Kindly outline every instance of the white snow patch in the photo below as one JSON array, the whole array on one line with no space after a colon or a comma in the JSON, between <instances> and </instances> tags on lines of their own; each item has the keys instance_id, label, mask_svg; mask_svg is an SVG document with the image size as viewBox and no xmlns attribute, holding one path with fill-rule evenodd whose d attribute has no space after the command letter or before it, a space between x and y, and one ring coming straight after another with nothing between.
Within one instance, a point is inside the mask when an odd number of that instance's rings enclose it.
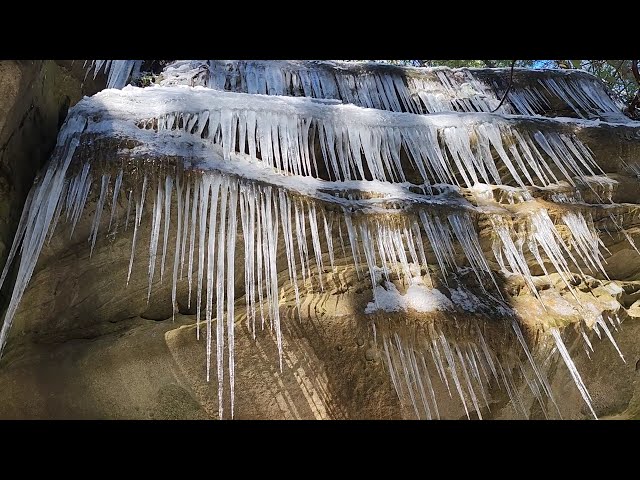
<instances>
[{"instance_id":1,"label":"white snow patch","mask_svg":"<svg viewBox=\"0 0 640 480\"><path fill-rule=\"evenodd\" d=\"M542 295L543 299L544 305L555 313L562 316L574 316L578 313L575 307L570 302L557 293L553 295Z\"/></svg>"},{"instance_id":2,"label":"white snow patch","mask_svg":"<svg viewBox=\"0 0 640 480\"><path fill-rule=\"evenodd\" d=\"M475 312L482 303L480 299L471 292L458 287L457 289L450 289L451 296L451 300L458 306L463 309L470 312Z\"/></svg>"},{"instance_id":3,"label":"white snow patch","mask_svg":"<svg viewBox=\"0 0 640 480\"><path fill-rule=\"evenodd\" d=\"M409 287L405 295L401 294L393 283L386 281L384 287L377 284L374 288L374 295L375 301L369 303L365 309L365 314L370 314L380 310L390 312L413 310L421 313L442 310L448 310L453 308L452 302L441 292L437 289L430 289L422 284L414 284Z\"/></svg>"},{"instance_id":4,"label":"white snow patch","mask_svg":"<svg viewBox=\"0 0 640 480\"><path fill-rule=\"evenodd\" d=\"M604 289L608 291L611 295L616 296L620 294L624 291L618 284L614 282L610 282L610 283L604 286Z\"/></svg>"}]
</instances>

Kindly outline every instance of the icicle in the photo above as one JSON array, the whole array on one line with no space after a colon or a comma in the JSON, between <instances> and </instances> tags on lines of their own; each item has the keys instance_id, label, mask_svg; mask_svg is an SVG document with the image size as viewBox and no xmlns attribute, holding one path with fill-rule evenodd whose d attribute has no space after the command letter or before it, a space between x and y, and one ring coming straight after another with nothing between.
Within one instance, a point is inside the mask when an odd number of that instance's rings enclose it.
<instances>
[{"instance_id":1,"label":"icicle","mask_svg":"<svg viewBox=\"0 0 640 480\"><path fill-rule=\"evenodd\" d=\"M529 288L539 301L542 301L535 285L526 260L521 249L517 248L514 242L507 226L502 218L497 215L490 217L493 231L498 236L502 248L498 252L504 253L512 272L522 275ZM496 254L496 259L501 264L501 257ZM494 247L494 254L496 250ZM501 267L504 269L504 265Z\"/></svg>"},{"instance_id":2,"label":"icicle","mask_svg":"<svg viewBox=\"0 0 640 480\"><path fill-rule=\"evenodd\" d=\"M87 71L88 74L93 68L94 72L94 80L104 64L104 73L108 75L107 82L107 88L123 88L130 78L136 78L139 73L143 60L93 60Z\"/></svg>"},{"instance_id":3,"label":"icicle","mask_svg":"<svg viewBox=\"0 0 640 480\"><path fill-rule=\"evenodd\" d=\"M263 268L263 257L265 256L266 242L266 235L262 226L264 221L266 220L262 209L262 193L259 189L253 197L252 203L254 206L256 223L255 224L257 229L256 234L256 261L257 283L258 298L261 321L261 328L264 329L265 318L263 302L263 271L266 279L267 279L266 271ZM255 325L254 327L254 339L255 337Z\"/></svg>"},{"instance_id":4,"label":"icicle","mask_svg":"<svg viewBox=\"0 0 640 480\"><path fill-rule=\"evenodd\" d=\"M61 195L61 199L58 203L54 217L49 228L49 234L47 240L47 245L49 245L57 226L63 210L65 202L61 201L67 191L69 182L65 182L62 191Z\"/></svg>"},{"instance_id":5,"label":"icicle","mask_svg":"<svg viewBox=\"0 0 640 480\"><path fill-rule=\"evenodd\" d=\"M231 404L231 419L234 415L235 377L235 355L234 322L235 316L234 307L235 297L234 293L235 285L235 258L236 242L237 222L236 217L238 198L238 192L235 182L230 185L229 204L228 227L228 235L226 248L227 254L227 315L228 349L229 361L228 365L229 371L230 392Z\"/></svg>"},{"instance_id":6,"label":"icicle","mask_svg":"<svg viewBox=\"0 0 640 480\"><path fill-rule=\"evenodd\" d=\"M280 206L281 222L283 230L283 238L285 246L289 279L292 284L293 284L296 303L299 312L301 303L300 300L297 278L297 271L295 259L295 253L293 245L293 237L291 229L292 224L290 203L283 190L278 190Z\"/></svg>"},{"instance_id":7,"label":"icicle","mask_svg":"<svg viewBox=\"0 0 640 480\"><path fill-rule=\"evenodd\" d=\"M593 347L586 332L582 331L581 332L582 336L586 344L592 352L594 351Z\"/></svg>"},{"instance_id":8,"label":"icicle","mask_svg":"<svg viewBox=\"0 0 640 480\"><path fill-rule=\"evenodd\" d=\"M414 378L417 383L418 390L426 418L430 420L432 419L431 409L430 408L427 399L421 373L416 358L415 352L413 348L409 348L408 353Z\"/></svg>"},{"instance_id":9,"label":"icicle","mask_svg":"<svg viewBox=\"0 0 640 480\"><path fill-rule=\"evenodd\" d=\"M469 413L467 405L463 391L459 380L456 371L455 361L448 343L444 335L441 332L439 335L439 339L449 367L449 371L454 381L455 386L458 393L461 399L467 418L470 419Z\"/></svg>"},{"instance_id":10,"label":"icicle","mask_svg":"<svg viewBox=\"0 0 640 480\"><path fill-rule=\"evenodd\" d=\"M312 244L314 251L316 263L318 279L321 291L325 291L322 280L323 267L322 256L322 252L320 244L318 226L317 222L315 205L310 204L308 217L311 236L312 238Z\"/></svg>"},{"instance_id":11,"label":"icicle","mask_svg":"<svg viewBox=\"0 0 640 480\"><path fill-rule=\"evenodd\" d=\"M129 193L127 203L127 209L125 225L125 231L128 230L129 219L130 217L131 202L133 194L133 190L130 190Z\"/></svg>"},{"instance_id":12,"label":"icicle","mask_svg":"<svg viewBox=\"0 0 640 480\"><path fill-rule=\"evenodd\" d=\"M500 290L487 263L481 248L477 234L468 215L450 214L448 219L459 242L462 247L479 282L484 291L484 283L479 272L485 272L489 274L496 289L501 296Z\"/></svg>"},{"instance_id":13,"label":"icicle","mask_svg":"<svg viewBox=\"0 0 640 480\"><path fill-rule=\"evenodd\" d=\"M29 214L27 218L23 236L16 236L13 244L17 246L9 251L15 253L18 245L22 240L22 254L12 295L6 310L3 324L0 330L0 358L1 356L18 306L30 279L45 241L47 232L59 201L62 201L61 196L66 173L74 153L79 144L78 138L71 138L61 157L50 165L44 177L36 186L32 202L29 206ZM3 271L2 280L7 276ZM84 124L77 130L82 131Z\"/></svg>"},{"instance_id":14,"label":"icicle","mask_svg":"<svg viewBox=\"0 0 640 480\"><path fill-rule=\"evenodd\" d=\"M201 316L202 294L204 273L205 253L205 237L207 226L207 214L209 198L209 191L211 184L210 177L204 176L199 183L200 187L199 196L199 206L194 201L194 206L198 206L199 217L198 246L198 260L197 283L197 300L196 309L197 339L199 339L200 322ZM208 250L209 259L213 254L212 250ZM207 263L212 266L212 260ZM209 340L206 345L209 345Z\"/></svg>"},{"instance_id":15,"label":"icicle","mask_svg":"<svg viewBox=\"0 0 640 480\"><path fill-rule=\"evenodd\" d=\"M511 325L522 348L538 380L543 387L548 397L552 402L556 408L559 414L561 413L555 400L550 386L546 377L543 372L536 363L525 341L522 331L515 318L511 318Z\"/></svg>"},{"instance_id":16,"label":"icicle","mask_svg":"<svg viewBox=\"0 0 640 480\"><path fill-rule=\"evenodd\" d=\"M323 210L322 213L325 236L327 243L327 248L332 269L335 270L335 266L333 244L333 239L332 230L327 222L327 218Z\"/></svg>"},{"instance_id":17,"label":"icicle","mask_svg":"<svg viewBox=\"0 0 640 480\"><path fill-rule=\"evenodd\" d=\"M582 213L567 212L562 215L562 219L564 223L571 230L573 244L576 248L575 249L586 265L594 271L601 273L605 278L609 279L604 267L600 261L604 259L599 249L600 240L596 232L588 227L585 219Z\"/></svg>"},{"instance_id":18,"label":"icicle","mask_svg":"<svg viewBox=\"0 0 640 480\"><path fill-rule=\"evenodd\" d=\"M397 378L397 375L393 366L393 363L389 349L389 342L385 335L383 338L383 342L385 357L387 361L387 365L392 382L397 395L401 401L403 396L401 388Z\"/></svg>"},{"instance_id":19,"label":"icicle","mask_svg":"<svg viewBox=\"0 0 640 480\"><path fill-rule=\"evenodd\" d=\"M256 194L255 187L253 184L250 189L251 197L248 201L249 217L248 223L249 231L249 245L248 254L251 262L249 271L250 277L250 297L252 329L253 338L255 339L256 327L255 329L256 317L255 305L256 299L256 285L259 285L261 274L261 270L258 270L258 283L256 283L256 265L255 267L256 256L261 248L260 243L256 249L256 242L260 237L256 235L255 229L259 226L256 221ZM259 308L263 308L261 304Z\"/></svg>"},{"instance_id":20,"label":"icicle","mask_svg":"<svg viewBox=\"0 0 640 480\"><path fill-rule=\"evenodd\" d=\"M440 419L440 417L437 405L435 394L431 380L431 375L427 367L425 359L423 355L421 355L421 362L423 369L425 373L424 378L426 382L434 410L436 419Z\"/></svg>"},{"instance_id":21,"label":"icicle","mask_svg":"<svg viewBox=\"0 0 640 480\"><path fill-rule=\"evenodd\" d=\"M147 303L149 303L156 263L157 246L158 244L161 218L162 214L164 193L162 182L158 181L156 196L153 206L152 229L150 240L149 255L148 284L149 282L148 290Z\"/></svg>"},{"instance_id":22,"label":"icicle","mask_svg":"<svg viewBox=\"0 0 640 480\"><path fill-rule=\"evenodd\" d=\"M413 408L417 418L419 419L420 417L415 398L412 385L411 386L409 371L408 367L400 340L400 339L397 333L394 333L395 343L402 368L404 373L404 377Z\"/></svg>"},{"instance_id":23,"label":"icicle","mask_svg":"<svg viewBox=\"0 0 640 480\"><path fill-rule=\"evenodd\" d=\"M173 178L170 176L166 176L165 181L164 211L165 211L164 233L163 248L162 252L161 269L160 281L162 282L164 273L166 253L167 249L169 231L171 214L171 202L172 192Z\"/></svg>"},{"instance_id":24,"label":"icicle","mask_svg":"<svg viewBox=\"0 0 640 480\"><path fill-rule=\"evenodd\" d=\"M91 246L90 253L90 258L91 258L98 232L99 228L101 215L104 205L106 198L106 193L110 178L110 175L106 174L102 176L102 178L100 195L97 204L94 219L91 230L90 239Z\"/></svg>"},{"instance_id":25,"label":"icicle","mask_svg":"<svg viewBox=\"0 0 640 480\"><path fill-rule=\"evenodd\" d=\"M551 328L550 331L553 337L557 347L575 383L591 413L597 420L597 416L591 405L591 398L574 364L563 342L559 332L556 328Z\"/></svg>"},{"instance_id":26,"label":"icicle","mask_svg":"<svg viewBox=\"0 0 640 480\"><path fill-rule=\"evenodd\" d=\"M600 314L596 320L596 323L602 327L607 337L610 341L614 347L624 363L626 363L626 360L625 360L623 355L613 337L602 316Z\"/></svg>"},{"instance_id":27,"label":"icicle","mask_svg":"<svg viewBox=\"0 0 640 480\"><path fill-rule=\"evenodd\" d=\"M184 198L183 227L181 244L180 253L180 273L179 278L182 279L183 277L185 260L186 248L188 236L188 229L187 227L190 223L190 215L189 217L190 209L191 187L192 182L190 178L186 178L184 181L186 182L186 189Z\"/></svg>"},{"instance_id":28,"label":"icicle","mask_svg":"<svg viewBox=\"0 0 640 480\"><path fill-rule=\"evenodd\" d=\"M73 210L71 218L72 225L69 239L72 238L75 228L84 209L90 190L92 182L92 178L89 173L90 169L88 162L83 169L79 183L79 189L73 203Z\"/></svg>"},{"instance_id":29,"label":"icicle","mask_svg":"<svg viewBox=\"0 0 640 480\"><path fill-rule=\"evenodd\" d=\"M447 377L437 343L434 337L432 335L431 340L431 347L430 349L436 369L442 382L446 387L450 398L453 398L452 393L450 389Z\"/></svg>"},{"instance_id":30,"label":"icicle","mask_svg":"<svg viewBox=\"0 0 640 480\"><path fill-rule=\"evenodd\" d=\"M108 227L108 231L111 231L111 227L116 214L118 196L122 182L123 174L123 170L121 169L116 179L114 186L114 190L112 200L112 205L110 219ZM128 212L127 214L127 221L128 219Z\"/></svg>"},{"instance_id":31,"label":"icicle","mask_svg":"<svg viewBox=\"0 0 640 480\"><path fill-rule=\"evenodd\" d=\"M479 387L480 393L484 401L486 406L489 411L491 410L487 396L478 365L475 358L474 353L471 346L467 346L465 353L466 359L470 367L471 374L476 381ZM475 346L475 343L470 345Z\"/></svg>"},{"instance_id":32,"label":"icicle","mask_svg":"<svg viewBox=\"0 0 640 480\"><path fill-rule=\"evenodd\" d=\"M517 412L518 406L525 417L528 418L528 415L516 390L511 381L505 373L505 370L499 360L497 360L496 363L499 373L508 395L511 403ZM507 372L509 371L507 367Z\"/></svg>"},{"instance_id":33,"label":"icicle","mask_svg":"<svg viewBox=\"0 0 640 480\"><path fill-rule=\"evenodd\" d=\"M206 325L206 380L210 380L212 330L214 269L216 236L216 227L218 203L218 197L225 199L225 191L220 195L221 178L212 179L208 176L204 176L201 185L202 189L200 199L200 238L198 280L198 301L197 308L199 312L201 305L202 279L203 274L205 253L204 249L205 233L207 226L207 209L209 213L208 228L208 234L206 253L207 273L205 319ZM217 358L219 382L219 399L222 398L221 361L223 346L219 337L219 333L223 320L217 317ZM223 300L219 298L221 285L220 274L224 275L224 270L218 270L216 304L219 311ZM224 242L224 237L218 234L218 253L224 252L224 248L220 248L220 243ZM219 416L222 418L222 407L220 399ZM207 208L210 196L212 204ZM224 210L221 210L221 218L224 214Z\"/></svg>"},{"instance_id":34,"label":"icicle","mask_svg":"<svg viewBox=\"0 0 640 480\"><path fill-rule=\"evenodd\" d=\"M251 247L253 238L253 232L250 228L248 215L249 211L247 195L248 197L247 187L241 183L240 188L240 218L244 243L244 260L245 264L244 269L245 300L246 312L246 325L248 331L252 332L253 316L254 311L251 294L251 285L253 281L253 264L254 252Z\"/></svg>"},{"instance_id":35,"label":"icicle","mask_svg":"<svg viewBox=\"0 0 640 480\"><path fill-rule=\"evenodd\" d=\"M479 419L481 420L482 418L481 412L474 389L473 388L471 380L469 376L465 361L457 345L456 345L454 349L459 358L463 373L471 399Z\"/></svg>"},{"instance_id":36,"label":"icicle","mask_svg":"<svg viewBox=\"0 0 640 480\"><path fill-rule=\"evenodd\" d=\"M132 239L132 243L131 254L127 278L127 286L128 286L132 272L132 268L134 260L135 250L138 228L142 214L145 193L146 185L146 181L143 184L140 202L136 201L135 209L134 230Z\"/></svg>"},{"instance_id":37,"label":"icicle","mask_svg":"<svg viewBox=\"0 0 640 480\"><path fill-rule=\"evenodd\" d=\"M39 189L35 188L31 189L27 197L18 225L14 240L8 254L4 268L0 277L0 289L4 283L10 267L13 263L14 258L17 252L19 246L23 240L25 232L28 227L28 220L33 207L32 206L32 202L34 197L34 193Z\"/></svg>"},{"instance_id":38,"label":"icicle","mask_svg":"<svg viewBox=\"0 0 640 480\"><path fill-rule=\"evenodd\" d=\"M271 308L270 315L275 329L277 346L279 357L280 371L282 371L282 364L283 350L279 311L278 285L276 264L278 232L277 213L275 216L275 222L272 212L272 206L277 206L272 201L272 192L270 187L266 188L266 201L263 205L263 214L266 207L265 221L266 219L266 228L268 260L267 265L269 280L267 284L268 293L267 298L268 303Z\"/></svg>"},{"instance_id":39,"label":"icicle","mask_svg":"<svg viewBox=\"0 0 640 480\"><path fill-rule=\"evenodd\" d=\"M188 298L188 308L191 308L192 288L192 283L195 241L196 231L196 227L198 215L197 215L199 203L200 182L194 182L193 198L191 216L191 225L189 241L189 252L187 276L188 276L188 289L189 293ZM199 339L199 329L197 329L197 334Z\"/></svg>"},{"instance_id":40,"label":"icicle","mask_svg":"<svg viewBox=\"0 0 640 480\"><path fill-rule=\"evenodd\" d=\"M182 233L183 225L183 210L182 205L183 201L182 194L183 185L179 178L176 178L176 185L177 207L178 218L177 219L177 227L174 254L174 260L172 280L172 321L175 321L175 313L177 310L177 292L178 268L180 257L180 242L183 237ZM183 244L182 253L182 257L184 257L184 242Z\"/></svg>"},{"instance_id":41,"label":"icicle","mask_svg":"<svg viewBox=\"0 0 640 480\"><path fill-rule=\"evenodd\" d=\"M219 417L223 418L223 392L224 370L224 323L225 289L225 248L218 248L217 254L216 273L216 328L217 365L218 385L219 411ZM229 185L225 178L220 186L220 217L218 227L218 242L219 246L225 242L227 237L227 222L226 218L227 214L228 191ZM212 280L213 278L213 271L212 266L208 269ZM213 255L212 248L209 250L210 254L211 263L213 263ZM226 319L232 322L234 319Z\"/></svg>"},{"instance_id":42,"label":"icicle","mask_svg":"<svg viewBox=\"0 0 640 480\"><path fill-rule=\"evenodd\" d=\"M360 278L360 271L359 267L360 263L360 257L358 253L358 245L357 234L352 222L350 213L344 211L344 218L347 229L349 239L354 262L358 278Z\"/></svg>"}]
</instances>

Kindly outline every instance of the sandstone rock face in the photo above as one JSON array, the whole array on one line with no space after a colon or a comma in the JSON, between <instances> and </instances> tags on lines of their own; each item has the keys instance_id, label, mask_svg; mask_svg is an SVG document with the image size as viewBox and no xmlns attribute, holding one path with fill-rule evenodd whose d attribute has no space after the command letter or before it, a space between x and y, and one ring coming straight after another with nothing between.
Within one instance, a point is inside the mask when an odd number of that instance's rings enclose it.
<instances>
[{"instance_id":1,"label":"sandstone rock face","mask_svg":"<svg viewBox=\"0 0 640 480\"><path fill-rule=\"evenodd\" d=\"M582 90L568 100L549 88L535 100L527 96L537 82L552 80L570 88L574 79L552 73L516 73L516 92L503 112L521 115L462 114L464 129L455 115L389 116L393 102L380 96L375 111L338 106L335 102L301 102L252 96L248 107L238 107L251 92L251 66L246 63L196 65L177 62L165 71L164 85L180 83L248 92L225 96L201 90L137 89L100 94L79 104L67 121L69 136L58 143L50 169L59 173L63 159L72 152L55 228L44 243L33 274L21 300L0 365L0 418L231 418L251 419L560 418L598 418L637 418L640 414L640 306L640 234L637 199L640 192L640 126L615 114L611 101L594 92L596 81L578 74ZM388 127L403 140L396 159L411 186L397 181L385 187L364 177L336 188L343 143L330 144L332 123L350 115L376 134L382 163L395 144L380 143ZM316 166L311 175L282 175L284 160L275 174L254 162L249 137L256 132L261 164L269 156L260 122L242 131L248 112L269 110L274 119L284 104L301 125L314 122ZM407 85L437 85L418 96L423 114L435 105L455 111L496 106L508 71L449 72L445 89L437 71L406 70ZM281 336L272 313L261 320L259 305L249 306L247 236L254 193L273 210L278 250L260 254L276 268L261 278L275 286ZM433 192L420 187L438 182L425 178L412 155L431 141L410 147L411 131L432 127L446 162L460 166L452 175L460 187ZM210 180L222 190L213 202L236 236L209 236L207 204L189 233L186 186L201 188ZM266 73L263 93L302 97L308 63L277 62L284 81ZM330 78L338 87L328 98L345 100L346 75L383 79L399 70L324 66L317 81L324 87L307 96L321 97ZM200 261L219 269L221 258L227 275L211 279L213 303L206 303L208 272L204 267L200 323L196 295ZM516 182L528 148L550 167L533 181ZM493 163L500 182L466 184L460 173L476 168ZM548 215L552 240L534 236L547 224L532 222L538 211ZM457 128L469 132L470 158L454 142ZM269 139L278 137L283 159L290 125L281 123ZM364 79L350 94L349 102L367 104ZM71 198L86 187L87 199L76 215ZM295 210L305 208L304 233L296 235ZM190 235L194 234L193 286L188 279ZM207 353L207 309L212 308L212 352ZM596 165L569 165L587 157L582 148L590 150ZM226 111L243 111L233 118L233 135L224 122ZM222 359L223 391L219 391L216 358ZM429 227L444 233L445 243L430 239ZM399 303L388 311L374 306L373 300ZM560 355L564 344L580 379ZM216 352L219 325L225 341L221 357ZM454 229L468 211L470 230ZM231 219L231 202L239 202L236 224ZM566 265L549 249L558 244ZM217 316L220 292L228 294ZM211 258L207 241L218 241ZM254 71L267 73L271 67L259 64ZM73 122L84 122L76 133L69 128ZM298 264L292 273L290 247ZM483 142L497 125L498 136ZM590 404L577 386L585 384ZM532 139L524 148L517 135ZM150 264L156 271L149 289ZM601 120L578 121L577 115ZM207 356L212 360L207 382ZM168 207L172 222L164 224Z\"/></svg>"}]
</instances>

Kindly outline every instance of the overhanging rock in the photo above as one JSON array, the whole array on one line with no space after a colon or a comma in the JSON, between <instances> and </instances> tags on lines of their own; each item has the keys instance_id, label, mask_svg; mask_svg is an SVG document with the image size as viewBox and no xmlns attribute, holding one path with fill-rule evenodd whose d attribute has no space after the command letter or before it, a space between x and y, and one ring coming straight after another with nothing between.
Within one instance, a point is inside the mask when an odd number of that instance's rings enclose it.
<instances>
[{"instance_id":1,"label":"overhanging rock","mask_svg":"<svg viewBox=\"0 0 640 480\"><path fill-rule=\"evenodd\" d=\"M328 292L345 297L322 322L351 315L357 332L368 337L397 395L399 414L422 418L496 416L496 404L505 415L558 417L571 410L553 392L560 359L591 416L599 408L564 342L569 340L590 355L599 348L594 337L606 338L623 363L625 354L614 339L631 306L622 296L633 291L636 274L609 268L607 261L621 253L637 260L637 205L628 202L636 192L640 127L622 115L597 80L583 73L517 71L515 88L498 114L490 112L497 107L507 71L396 68L326 62L189 62L170 64L160 86L106 90L77 104L70 112L49 165L36 182L25 207L10 259L20 254L17 280L0 335L0 347L6 344L13 320L23 335L50 334L147 314L158 301L154 289L168 299L168 315L194 314L196 335L203 338L206 381L217 397L217 416L233 415L240 391L236 388L237 329L255 340L264 327L272 332L277 353L273 360L285 376L291 331L318 314L307 307ZM71 295L49 312L33 305L49 305L53 292L44 285L67 253L86 248L81 261L61 263L86 272L87 285L73 287L62 279L56 289L81 288L83 306ZM98 271L115 244L120 257L124 239L131 245L124 261L114 262L107 280L122 302L99 301ZM329 399L312 396L327 416ZM86 304L99 306L87 320ZM593 118L547 118L560 114Z\"/></svg>"}]
</instances>

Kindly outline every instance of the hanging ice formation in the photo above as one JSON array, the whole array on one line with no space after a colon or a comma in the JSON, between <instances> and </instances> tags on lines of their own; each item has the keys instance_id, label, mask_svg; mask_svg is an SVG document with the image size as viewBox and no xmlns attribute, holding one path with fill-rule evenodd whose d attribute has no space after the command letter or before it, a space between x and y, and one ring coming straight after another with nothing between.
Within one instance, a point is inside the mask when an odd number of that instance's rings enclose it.
<instances>
[{"instance_id":1,"label":"hanging ice formation","mask_svg":"<svg viewBox=\"0 0 640 480\"><path fill-rule=\"evenodd\" d=\"M158 278L170 278L175 312L177 282L188 281L189 299L197 308L198 336L205 335L207 376L218 382L219 414L223 418L223 396L228 384L233 415L236 251L242 260L248 328L254 332L268 324L274 331L282 365L282 346L279 267L287 270L299 308L305 279L323 289L323 275L339 262L351 263L372 283L373 299L368 311L408 309L480 314L504 319L496 324L522 354L506 358L484 334L482 325L466 322L464 340L439 324L429 324L412 340L400 336L386 313L375 314L372 325L399 398L408 400L418 418L440 418L432 382L441 382L462 401L467 415L489 409L490 385L505 389L516 411L526 416L516 378L523 380L547 416L549 402L558 410L542 365L537 364L501 286L501 276L519 276L537 298L542 299L530 267L535 264L546 273L556 272L577 301L574 278L592 274L606 277L605 256L593 218L609 218L612 201L598 193L611 183L572 126L587 131L599 122L511 115L543 112L553 95L580 116L612 114L617 108L596 80L582 73L543 75L534 89L515 90L499 114L491 114L500 98L485 81L495 74L485 70L409 69L324 62L175 62L165 70L164 86L107 90L83 100L71 109L50 163L30 192L0 283L4 282L13 259L20 253L17 277L0 335L0 349L6 345L8 332L45 242L57 229L72 235L89 202L95 204L88 247L92 250L105 234L130 233L132 245L128 277L136 264L135 248L142 219L150 221L148 294ZM590 396L566 349L558 329L548 331L591 412ZM106 64L110 85L121 86L136 66L134 61ZM445 293L411 303L424 289L430 263ZM394 280L414 289L393 308L387 303ZM484 252L477 231L483 221L493 230L492 259ZM591 204L565 194L566 189L593 194L598 200ZM601 328L616 345L603 317L583 329ZM464 286L465 271L478 284L475 294ZM105 61L95 61L92 66L97 73ZM592 350L588 334L582 335Z\"/></svg>"},{"instance_id":2,"label":"hanging ice formation","mask_svg":"<svg viewBox=\"0 0 640 480\"><path fill-rule=\"evenodd\" d=\"M508 86L507 77L508 69L477 69L471 68L451 69L443 67L427 68L402 67L377 63L310 61L239 61L209 60L205 61L178 61L166 69L163 85L180 84L194 86L199 85L218 90L256 94L296 96L338 100L362 107L423 114L447 111L468 112L490 112L496 109ZM501 106L499 112L527 115L546 114L560 108L582 118L610 116L622 119L620 108L609 96L598 79L581 71L541 70L519 69L515 70L513 87L508 91L508 101Z\"/></svg>"},{"instance_id":3,"label":"hanging ice formation","mask_svg":"<svg viewBox=\"0 0 640 480\"><path fill-rule=\"evenodd\" d=\"M88 76L93 70L93 79L102 71L107 75L106 88L123 88L130 80L138 77L143 61L141 60L94 60L89 63L85 62Z\"/></svg>"}]
</instances>

